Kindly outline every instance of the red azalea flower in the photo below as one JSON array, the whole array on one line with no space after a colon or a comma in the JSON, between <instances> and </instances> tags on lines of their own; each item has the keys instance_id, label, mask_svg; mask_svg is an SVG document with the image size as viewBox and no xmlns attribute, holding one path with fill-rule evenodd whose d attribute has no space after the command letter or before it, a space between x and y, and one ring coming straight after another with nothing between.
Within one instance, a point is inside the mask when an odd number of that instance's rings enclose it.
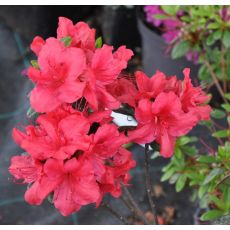
<instances>
[{"instance_id":1,"label":"red azalea flower","mask_svg":"<svg viewBox=\"0 0 230 230\"><path fill-rule=\"evenodd\" d=\"M113 83L106 86L107 91L115 98L119 101L119 102L128 104L133 107L136 105L135 100L137 92L137 88L136 87L130 80L123 78L119 78Z\"/></svg>"},{"instance_id":2,"label":"red azalea flower","mask_svg":"<svg viewBox=\"0 0 230 230\"><path fill-rule=\"evenodd\" d=\"M96 30L94 29L90 29L90 28L87 23L82 22L78 22L78 23L74 25L72 21L67 18L63 17L59 17L59 20L57 32L57 37L58 39L62 39L63 37L70 36L72 39L72 41L70 45L76 47L86 50L90 50L94 51L95 49L95 38Z\"/></svg>"},{"instance_id":3,"label":"red azalea flower","mask_svg":"<svg viewBox=\"0 0 230 230\"><path fill-rule=\"evenodd\" d=\"M182 109L186 112L194 112L194 114L196 114L198 120L209 120L210 118L211 108L209 105L205 105L205 103L209 100L209 96L208 96L204 93L200 87L193 87L189 74L190 74L190 70L191 69L187 68L183 70L184 76L184 82L183 91L180 98L182 105Z\"/></svg>"},{"instance_id":4,"label":"red azalea flower","mask_svg":"<svg viewBox=\"0 0 230 230\"><path fill-rule=\"evenodd\" d=\"M45 42L43 38L39 36L36 36L33 40L30 46L31 50L38 56L42 48L45 44Z\"/></svg>"},{"instance_id":5,"label":"red azalea flower","mask_svg":"<svg viewBox=\"0 0 230 230\"><path fill-rule=\"evenodd\" d=\"M43 166L38 160L34 160L29 156L16 156L12 158L11 166L9 168L10 173L17 179L24 179L24 183L31 183L25 194L25 200L32 205L40 205L45 198L51 193L54 193L53 200L55 207L65 216L66 216L80 209L82 205L86 205L90 203L96 203L100 195L99 187L95 179L93 170L90 163L84 160L74 158L65 162L55 159L48 159Z\"/></svg>"},{"instance_id":6,"label":"red azalea flower","mask_svg":"<svg viewBox=\"0 0 230 230\"><path fill-rule=\"evenodd\" d=\"M199 120L209 119L211 108L207 105L202 105L207 101L208 97L204 93L199 87L193 87L190 80L189 75L190 70L188 68L184 70L185 79L183 88L181 81L176 79L176 76L172 76L167 79L164 74L158 71L152 78L148 78L144 73L139 71L135 73L138 90L136 101L137 105L135 109L135 116L138 122L137 130L129 132L131 140L133 140L138 143L149 143L155 140L161 145L161 154L166 157L170 157L173 153L174 144L177 137L184 135L189 131L197 124Z\"/></svg>"},{"instance_id":7,"label":"red azalea flower","mask_svg":"<svg viewBox=\"0 0 230 230\"><path fill-rule=\"evenodd\" d=\"M25 134L15 129L14 134L16 140L23 148L27 150L30 156L17 156L12 158L12 163L9 169L10 173L17 179L23 179L25 183L31 184L25 195L26 201L31 204L38 205L43 201L48 194L54 193L53 200L55 207L65 216L79 210L82 205L86 205L90 203L95 203L99 205L104 194L108 192L117 198L121 193L121 184L127 184L130 177L128 171L135 166L135 162L132 158L130 152L122 148L122 144L127 143L127 139L123 134L118 132L118 128L112 124L103 124L104 120L98 116L105 115L105 119L108 119L109 112L99 112L89 116L90 122L86 122L81 113L74 111L71 107L67 106L45 115L40 115L37 121L39 125L33 128L32 132ZM95 129L91 134L89 131L89 124L93 124L97 121L100 127ZM30 135L35 133L37 136Z\"/></svg>"},{"instance_id":8,"label":"red azalea flower","mask_svg":"<svg viewBox=\"0 0 230 230\"><path fill-rule=\"evenodd\" d=\"M23 181L24 179L23 183L31 183L33 182L41 175L42 171L42 164L37 160L32 160L34 159L30 157L32 156L20 155L22 156L13 156L11 159L11 165L9 169L10 173L18 180L22 179Z\"/></svg>"},{"instance_id":9,"label":"red azalea flower","mask_svg":"<svg viewBox=\"0 0 230 230\"><path fill-rule=\"evenodd\" d=\"M23 179L25 184L26 183L30 183L30 185L25 194L25 200L29 203L33 205L40 205L50 192L52 192L59 182L58 180L49 180L48 176L47 175L44 171L44 169L43 164L39 161L34 159L30 156L26 156L22 155L23 156L15 156L11 158L11 166L9 167L9 171L17 180Z\"/></svg>"},{"instance_id":10,"label":"red azalea flower","mask_svg":"<svg viewBox=\"0 0 230 230\"><path fill-rule=\"evenodd\" d=\"M56 180L60 181L58 185L54 190L54 194L53 201L56 208L60 211L62 215L66 216L80 209L82 205L86 205L92 203L96 203L100 195L99 188L94 176L94 171L91 165L88 161L81 158L77 159L73 158L64 163L60 161L54 159L50 159L45 163L44 169L48 176L51 181Z\"/></svg>"},{"instance_id":11,"label":"red azalea flower","mask_svg":"<svg viewBox=\"0 0 230 230\"><path fill-rule=\"evenodd\" d=\"M105 173L104 162L106 160L113 157L117 152L120 147L128 142L128 140L124 134L118 132L118 128L116 125L112 124L104 124L97 129L96 132L90 135L91 139L91 142L90 147L85 153L85 155L91 162L95 171L95 175L98 181L100 182L102 175Z\"/></svg>"},{"instance_id":12,"label":"red azalea flower","mask_svg":"<svg viewBox=\"0 0 230 230\"><path fill-rule=\"evenodd\" d=\"M129 132L130 140L133 140L138 143L149 143L155 140L161 145L161 153L164 157L168 157L172 156L174 148L175 141L177 137L184 135L190 131L195 125L197 120L193 114L188 113L184 113L181 107L181 103L178 97L174 92L170 92L166 93L162 92L156 98L154 102L152 102L148 99L144 99L139 102L138 106L135 110L135 116L138 122L137 130Z\"/></svg>"},{"instance_id":13,"label":"red azalea flower","mask_svg":"<svg viewBox=\"0 0 230 230\"><path fill-rule=\"evenodd\" d=\"M104 110L106 111L100 111L94 112L89 115L85 115L90 123L92 124L95 123L99 123L101 125L109 123L113 120L113 117L111 117L111 112L113 111L109 110Z\"/></svg>"},{"instance_id":14,"label":"red azalea flower","mask_svg":"<svg viewBox=\"0 0 230 230\"><path fill-rule=\"evenodd\" d=\"M66 48L62 42L57 40L54 38L50 38L46 40L46 43L42 47L38 54L38 60L39 70L33 67L29 67L28 71L28 75L31 80L36 83L36 87L32 91L30 97L30 101L33 108L38 112L48 112L53 110L65 102L70 103L74 102L82 96L84 85L78 77L82 74L86 67L86 58L84 52L80 49L72 47Z\"/></svg>"},{"instance_id":15,"label":"red azalea flower","mask_svg":"<svg viewBox=\"0 0 230 230\"><path fill-rule=\"evenodd\" d=\"M98 206L104 194L109 192L112 196L116 197L116 198L120 196L122 192L121 185L122 184L126 186L130 179L129 170L135 167L136 166L136 162L132 159L132 153L127 150L124 148L120 148L113 157L113 158L108 159L107 164L105 167L105 172L102 177L99 184L100 185L101 195L101 199L98 200L97 205Z\"/></svg>"},{"instance_id":16,"label":"red azalea flower","mask_svg":"<svg viewBox=\"0 0 230 230\"><path fill-rule=\"evenodd\" d=\"M95 49L95 30L90 29L87 24L80 22L75 25L67 18L60 17L57 35L57 39L51 37L45 41L41 37L36 37L33 41L31 45L32 50L38 55L38 63L39 69L31 66L28 70L28 75L31 80L36 83L36 87L31 91L30 101L33 108L38 112L50 112L59 106L64 103L73 103L83 96L91 107L95 110L107 108L114 109L120 107L120 102L107 91L106 86L115 82L122 70L127 67L127 63L133 54L132 51L124 46L119 47L113 54L113 47L104 44L102 48ZM71 45L66 48L62 41L62 37L71 36L72 40Z\"/></svg>"},{"instance_id":17,"label":"red azalea flower","mask_svg":"<svg viewBox=\"0 0 230 230\"><path fill-rule=\"evenodd\" d=\"M125 48L125 46L121 46L118 50L112 53L113 47L111 46L103 45L103 48L97 49L93 55L90 63L88 63L88 70L81 75L81 79L87 84L84 90L83 95L94 110L99 110L97 109L102 108L117 109L120 105L119 101L115 98L107 91L106 86L110 84L113 84L118 77L122 70L127 67L127 63L133 54L131 50Z\"/></svg>"},{"instance_id":18,"label":"red azalea flower","mask_svg":"<svg viewBox=\"0 0 230 230\"><path fill-rule=\"evenodd\" d=\"M56 159L64 159L69 158L78 150L86 150L89 146L89 137L87 136L90 126L90 122L81 113L74 110L69 106L63 106L52 112L39 116L36 121L38 125L34 126L31 125L26 127L26 133L23 132L15 128L13 130L13 137L16 142L34 158L42 160L52 157Z\"/></svg>"},{"instance_id":19,"label":"red azalea flower","mask_svg":"<svg viewBox=\"0 0 230 230\"><path fill-rule=\"evenodd\" d=\"M177 95L180 95L182 89L182 85L181 81L176 78L176 76L171 76L166 78L165 74L159 71L158 71L150 78L144 73L138 70L135 74L138 90L137 98L138 100L146 98L152 100L162 92L173 92Z\"/></svg>"},{"instance_id":20,"label":"red azalea flower","mask_svg":"<svg viewBox=\"0 0 230 230\"><path fill-rule=\"evenodd\" d=\"M157 71L155 75L154 75L150 78L144 73L140 71L136 71L138 72L135 72L136 81L138 88L137 100L138 99L145 99L143 98L151 99L155 98L159 93L163 91L166 84L166 78L165 74L159 71Z\"/></svg>"}]
</instances>

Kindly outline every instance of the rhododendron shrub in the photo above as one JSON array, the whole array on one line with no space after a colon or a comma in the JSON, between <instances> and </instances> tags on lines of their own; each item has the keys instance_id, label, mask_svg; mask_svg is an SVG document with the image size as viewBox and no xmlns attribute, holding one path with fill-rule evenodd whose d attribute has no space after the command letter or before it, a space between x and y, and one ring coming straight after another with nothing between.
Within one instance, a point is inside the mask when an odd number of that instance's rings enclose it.
<instances>
[{"instance_id":1,"label":"rhododendron shrub","mask_svg":"<svg viewBox=\"0 0 230 230\"><path fill-rule=\"evenodd\" d=\"M13 137L16 143L26 152L22 155L12 157L9 171L15 179L29 185L25 194L25 200L32 205L40 205L46 197L51 197L55 207L65 216L79 210L82 206L95 203L98 208L107 192L118 199L122 193L122 188L130 184L130 170L134 168L136 164L131 152L123 146L130 142L145 144L156 142L160 145L160 152L163 157L169 157L173 155L175 142L177 138L186 134L201 120L208 120L211 108L205 104L209 99L199 87L194 87L189 76L190 69L184 69L184 82L177 80L176 76L166 77L163 72L158 72L150 78L140 71L135 72L134 76L124 73L128 63L134 52L122 45L114 52L112 46L99 44L95 37L95 30L90 28L86 23L80 22L74 25L69 19L60 17L57 32L57 38L52 37L45 40L37 35L34 39L30 47L37 57L27 71L28 77L35 85L29 96L31 105L37 115L28 126L13 129ZM132 127L120 127L115 124L111 115L112 111L132 115L138 124Z\"/></svg>"}]
</instances>

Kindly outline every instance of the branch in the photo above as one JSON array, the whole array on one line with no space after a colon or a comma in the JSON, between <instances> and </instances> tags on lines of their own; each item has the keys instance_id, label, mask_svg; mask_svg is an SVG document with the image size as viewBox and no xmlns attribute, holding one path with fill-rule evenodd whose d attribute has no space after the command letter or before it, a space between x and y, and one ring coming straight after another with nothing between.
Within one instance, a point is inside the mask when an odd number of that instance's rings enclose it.
<instances>
[{"instance_id":1,"label":"branch","mask_svg":"<svg viewBox=\"0 0 230 230\"><path fill-rule=\"evenodd\" d=\"M142 220L145 225L148 225L149 223L145 217L144 213L142 212L137 203L136 203L128 189L124 186L122 186L124 191L126 195L129 200L130 203L132 204L133 210L138 217Z\"/></svg>"},{"instance_id":2,"label":"branch","mask_svg":"<svg viewBox=\"0 0 230 230\"><path fill-rule=\"evenodd\" d=\"M227 91L227 81L226 74L225 65L226 67L225 56L226 50L223 44L223 43L222 41L221 48L221 67L223 79L223 88L224 86L223 90L226 94Z\"/></svg>"},{"instance_id":3,"label":"branch","mask_svg":"<svg viewBox=\"0 0 230 230\"><path fill-rule=\"evenodd\" d=\"M217 183L216 187L217 187L229 178L230 178L230 174L227 174L222 180Z\"/></svg>"},{"instance_id":4,"label":"branch","mask_svg":"<svg viewBox=\"0 0 230 230\"><path fill-rule=\"evenodd\" d=\"M101 206L105 208L109 211L116 217L125 224L128 225L130 225L131 224L126 217L123 217L122 215L112 208L110 206L108 203L103 202Z\"/></svg>"},{"instance_id":5,"label":"branch","mask_svg":"<svg viewBox=\"0 0 230 230\"><path fill-rule=\"evenodd\" d=\"M156 214L155 205L153 201L152 194L153 196L153 191L151 183L149 168L149 145L147 144L145 144L145 181L147 193L148 197L152 212L154 216L154 220L155 224L158 224L157 216Z\"/></svg>"},{"instance_id":6,"label":"branch","mask_svg":"<svg viewBox=\"0 0 230 230\"><path fill-rule=\"evenodd\" d=\"M204 62L210 72L212 78L219 92L225 103L229 103L228 102L225 97L224 93L220 85L217 77L212 68L210 64L207 60L204 59Z\"/></svg>"}]
</instances>

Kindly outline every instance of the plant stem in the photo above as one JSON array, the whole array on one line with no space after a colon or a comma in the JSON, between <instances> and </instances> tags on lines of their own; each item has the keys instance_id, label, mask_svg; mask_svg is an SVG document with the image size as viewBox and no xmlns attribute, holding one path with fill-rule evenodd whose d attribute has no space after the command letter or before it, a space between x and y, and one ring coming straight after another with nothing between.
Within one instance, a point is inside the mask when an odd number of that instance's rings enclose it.
<instances>
[{"instance_id":1,"label":"plant stem","mask_svg":"<svg viewBox=\"0 0 230 230\"><path fill-rule=\"evenodd\" d=\"M128 225L132 224L127 220L127 218L123 216L115 210L107 203L103 202L101 206L104 207L109 211L116 217L125 224Z\"/></svg>"},{"instance_id":2,"label":"plant stem","mask_svg":"<svg viewBox=\"0 0 230 230\"><path fill-rule=\"evenodd\" d=\"M139 207L137 203L135 201L128 189L124 186L122 186L125 193L130 203L131 205L132 203L133 210L138 217L142 220L145 225L148 225L149 223L145 217L144 213L142 211Z\"/></svg>"},{"instance_id":3,"label":"plant stem","mask_svg":"<svg viewBox=\"0 0 230 230\"><path fill-rule=\"evenodd\" d=\"M217 77L212 68L210 64L207 60L204 59L204 62L210 72L212 78L219 92L225 103L229 103L228 102L225 97L224 93L220 85Z\"/></svg>"},{"instance_id":4,"label":"plant stem","mask_svg":"<svg viewBox=\"0 0 230 230\"><path fill-rule=\"evenodd\" d=\"M154 220L155 224L158 224L157 216L156 214L155 205L153 201L152 194L153 196L153 191L151 183L149 168L149 145L147 144L145 144L145 179L146 189L150 205L152 212L154 216Z\"/></svg>"},{"instance_id":5,"label":"plant stem","mask_svg":"<svg viewBox=\"0 0 230 230\"><path fill-rule=\"evenodd\" d=\"M220 180L216 186L217 187L221 184L226 180L229 178L230 178L230 174L227 174L221 181Z\"/></svg>"},{"instance_id":6,"label":"plant stem","mask_svg":"<svg viewBox=\"0 0 230 230\"><path fill-rule=\"evenodd\" d=\"M135 209L129 201L123 196L120 197L121 200L126 206L133 214L136 218L140 219L138 215L137 214L136 210Z\"/></svg>"},{"instance_id":7,"label":"plant stem","mask_svg":"<svg viewBox=\"0 0 230 230\"><path fill-rule=\"evenodd\" d=\"M227 82L226 78L225 65L226 64L225 61L225 54L226 50L223 44L222 42L221 49L221 65L223 80L223 89L225 94L227 91Z\"/></svg>"}]
</instances>

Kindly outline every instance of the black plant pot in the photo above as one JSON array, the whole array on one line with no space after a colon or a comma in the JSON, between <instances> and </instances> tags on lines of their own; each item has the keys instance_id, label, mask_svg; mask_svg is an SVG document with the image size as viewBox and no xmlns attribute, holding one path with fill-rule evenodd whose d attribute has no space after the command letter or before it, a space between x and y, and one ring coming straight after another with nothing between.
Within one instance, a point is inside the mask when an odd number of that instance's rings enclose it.
<instances>
[{"instance_id":1,"label":"black plant pot","mask_svg":"<svg viewBox=\"0 0 230 230\"><path fill-rule=\"evenodd\" d=\"M140 46L140 36L138 32L137 23L136 12L136 8L133 6L104 6L102 12L101 21L103 36L104 39L106 44L112 45L116 48L117 48L122 45L126 45L129 49L130 48L134 50L137 46Z\"/></svg>"},{"instance_id":2,"label":"black plant pot","mask_svg":"<svg viewBox=\"0 0 230 230\"><path fill-rule=\"evenodd\" d=\"M157 69L163 72L168 76L177 75L178 78L183 79L183 74L182 72L184 68L189 67L191 70L191 78L196 79L198 71L198 66L193 64L193 63L188 61L184 58L173 60L171 59L170 54L166 54L167 45L156 28L149 26L145 20L145 15L143 11L143 7L137 7L137 15L138 27L142 40L142 63L143 69L150 77L154 74Z\"/></svg>"},{"instance_id":3,"label":"black plant pot","mask_svg":"<svg viewBox=\"0 0 230 230\"><path fill-rule=\"evenodd\" d=\"M29 41L31 41L37 34L45 38L51 36L56 36L56 30L59 16L64 16L70 18L75 23L82 20L84 21L95 14L96 10L102 8L99 6L83 6L75 5L71 6L71 5L66 6L60 5L48 5L44 6L40 5L38 6L34 5L30 5L24 6L17 5L13 6L0 6L0 23L2 23L9 27L18 33Z\"/></svg>"}]
</instances>

